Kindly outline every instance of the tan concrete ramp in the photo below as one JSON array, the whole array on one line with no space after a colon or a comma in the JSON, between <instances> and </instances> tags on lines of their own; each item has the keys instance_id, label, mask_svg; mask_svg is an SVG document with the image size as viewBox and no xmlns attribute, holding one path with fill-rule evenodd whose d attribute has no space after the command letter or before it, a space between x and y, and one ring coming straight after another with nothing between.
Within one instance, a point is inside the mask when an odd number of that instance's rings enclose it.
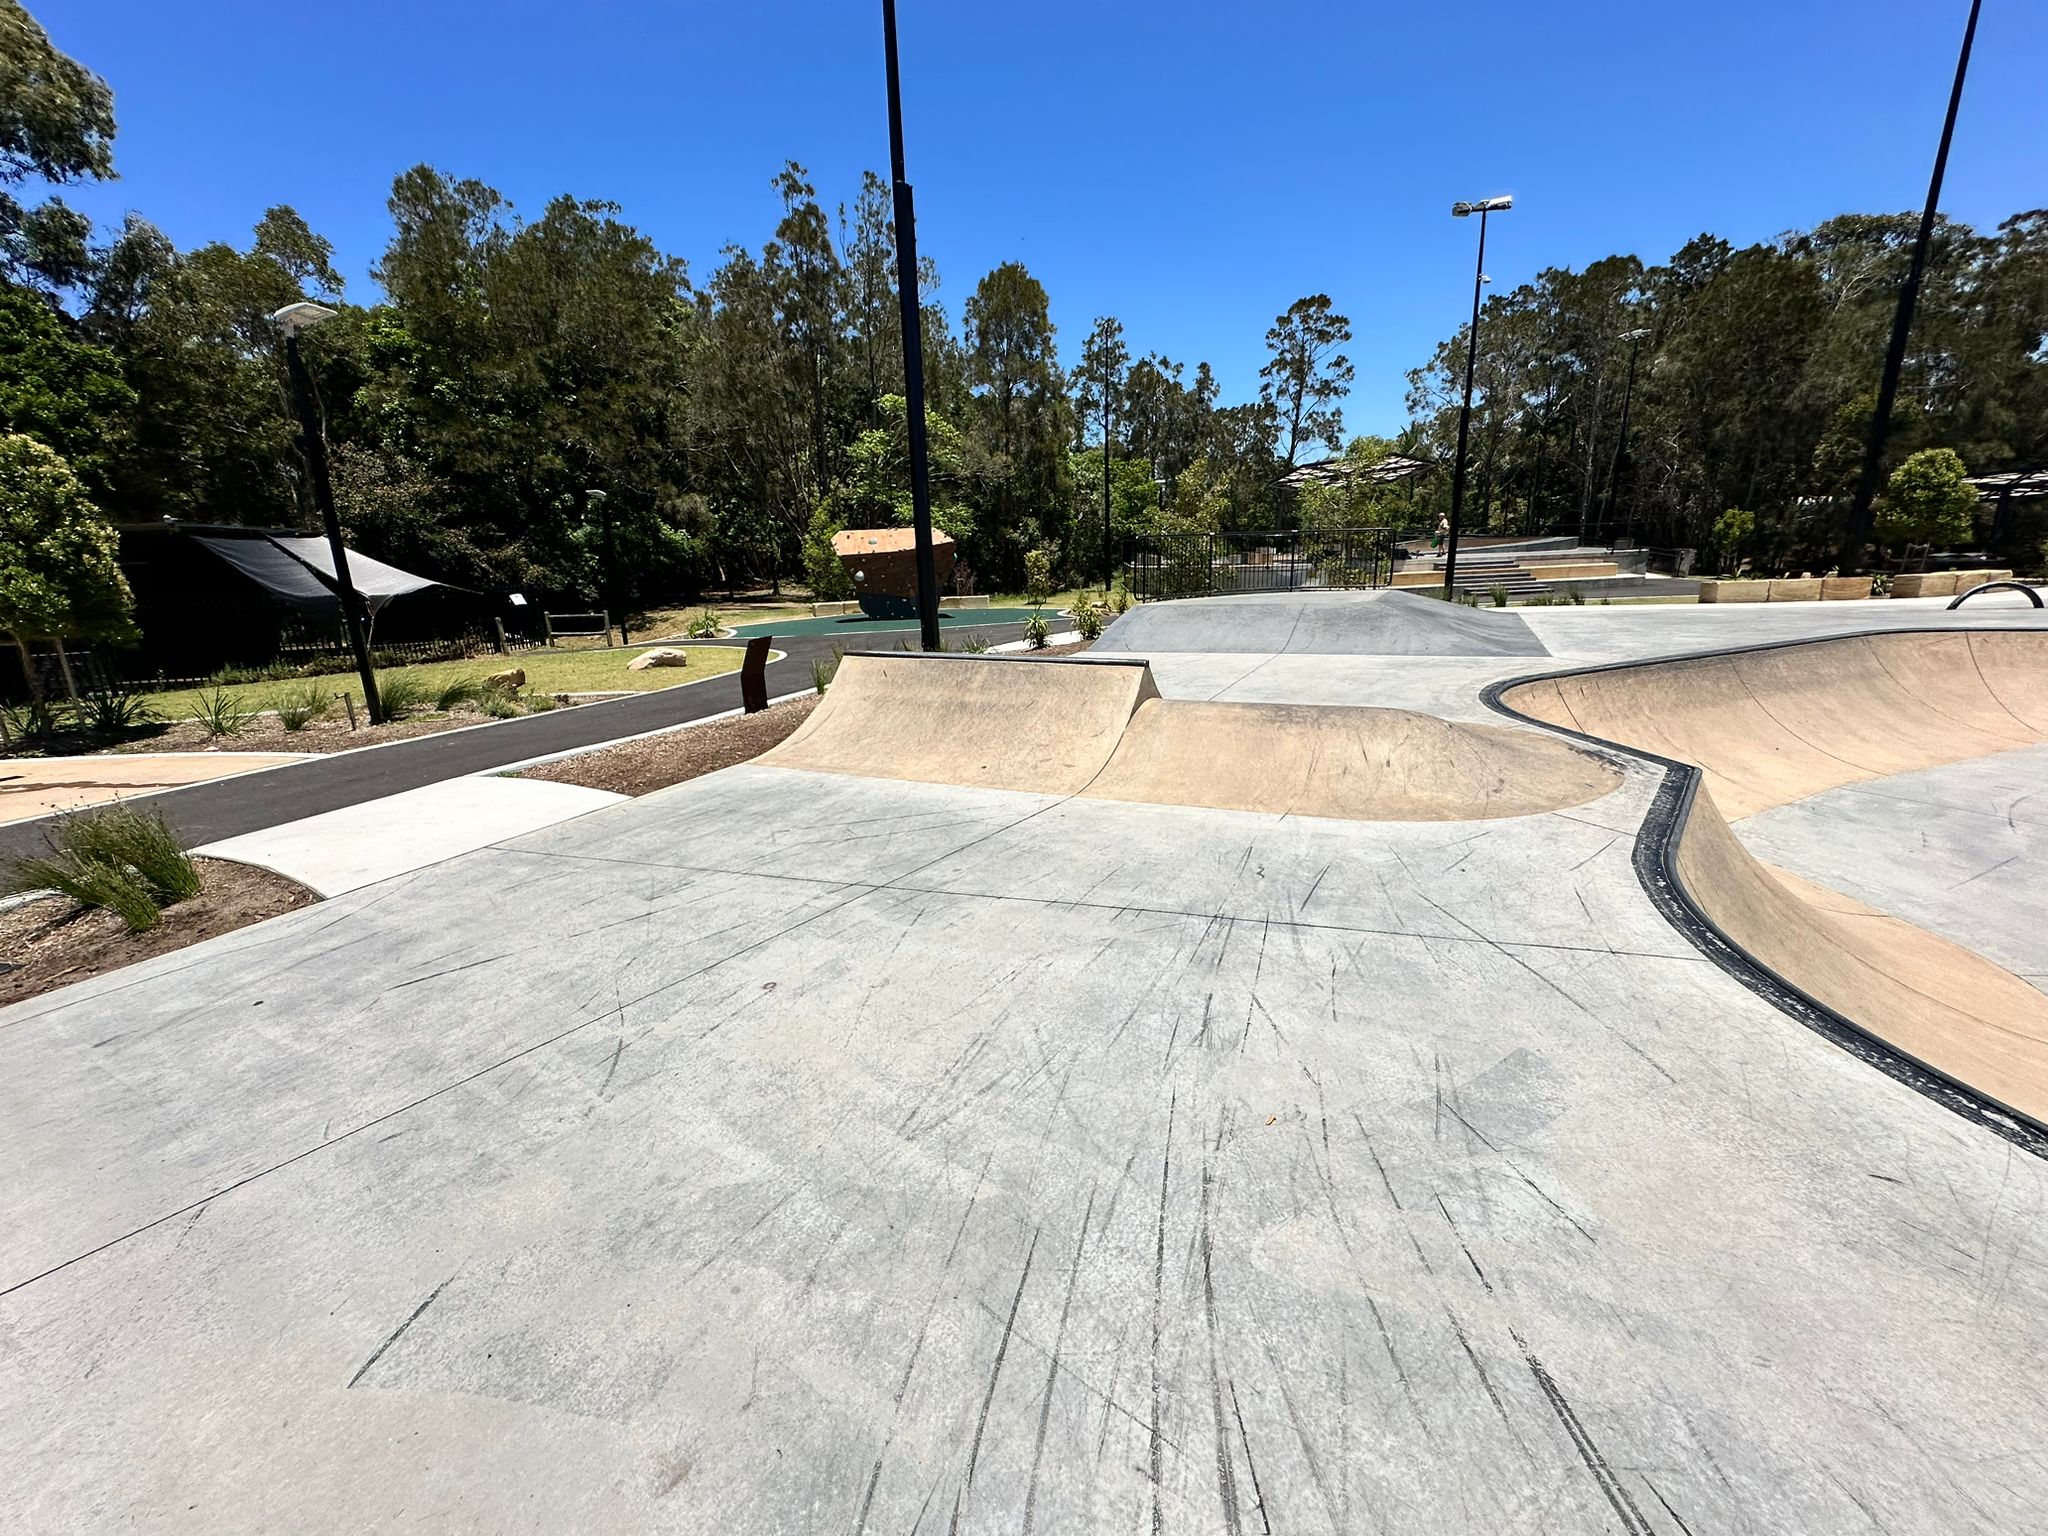
<instances>
[{"instance_id":1,"label":"tan concrete ramp","mask_svg":"<svg viewBox=\"0 0 2048 1536\"><path fill-rule=\"evenodd\" d=\"M1139 703L1158 696L1148 665L1139 661L1091 662L905 652L897 655L852 654L843 658L823 701L797 732L758 761L787 768L1063 795L1078 793L1104 768Z\"/></svg>"},{"instance_id":2,"label":"tan concrete ramp","mask_svg":"<svg viewBox=\"0 0 2048 1536\"><path fill-rule=\"evenodd\" d=\"M2048 631L1957 632L1866 635L1607 670L1533 682L1507 691L1502 701L1521 714L1700 766L1724 815L1737 819L1844 784L1958 761L2048 739Z\"/></svg>"},{"instance_id":3,"label":"tan concrete ramp","mask_svg":"<svg viewBox=\"0 0 2048 1536\"><path fill-rule=\"evenodd\" d=\"M1139 705L1116 751L1085 795L1096 798L1364 820L1460 820L1522 816L1584 803L1619 786L1621 774L1610 764L1544 735L1524 730L1454 723L1429 715L1384 708L1211 703L1154 698Z\"/></svg>"},{"instance_id":4,"label":"tan concrete ramp","mask_svg":"<svg viewBox=\"0 0 2048 1536\"><path fill-rule=\"evenodd\" d=\"M1747 852L1704 789L1697 796L1677 849L1678 874L1691 898L1735 943L1772 971L1900 1052L2038 1122L2048 1125L2048 996L1971 950L1765 864Z\"/></svg>"}]
</instances>

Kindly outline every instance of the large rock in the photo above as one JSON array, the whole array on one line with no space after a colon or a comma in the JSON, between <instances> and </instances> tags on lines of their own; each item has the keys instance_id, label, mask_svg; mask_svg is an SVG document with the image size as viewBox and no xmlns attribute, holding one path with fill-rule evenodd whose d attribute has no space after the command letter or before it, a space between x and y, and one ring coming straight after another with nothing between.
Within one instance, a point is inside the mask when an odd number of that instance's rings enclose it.
<instances>
[{"instance_id":1,"label":"large rock","mask_svg":"<svg viewBox=\"0 0 2048 1536\"><path fill-rule=\"evenodd\" d=\"M628 670L640 671L664 667L681 667L687 665L687 654L684 649L673 647L662 647L643 652L628 663Z\"/></svg>"},{"instance_id":2,"label":"large rock","mask_svg":"<svg viewBox=\"0 0 2048 1536\"><path fill-rule=\"evenodd\" d=\"M489 674L484 680L485 686L502 692L513 693L526 684L526 674L522 668L514 668Z\"/></svg>"}]
</instances>

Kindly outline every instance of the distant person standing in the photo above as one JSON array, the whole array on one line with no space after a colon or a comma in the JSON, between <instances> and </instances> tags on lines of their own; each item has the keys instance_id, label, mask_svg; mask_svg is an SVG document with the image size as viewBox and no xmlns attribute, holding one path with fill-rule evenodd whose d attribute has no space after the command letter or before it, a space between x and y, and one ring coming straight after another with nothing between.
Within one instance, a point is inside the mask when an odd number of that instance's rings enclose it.
<instances>
[{"instance_id":1,"label":"distant person standing","mask_svg":"<svg viewBox=\"0 0 2048 1536\"><path fill-rule=\"evenodd\" d=\"M1447 514L1440 514L1431 539L1431 545L1432 551L1438 551L1442 549L1448 537L1449 529L1449 522Z\"/></svg>"}]
</instances>

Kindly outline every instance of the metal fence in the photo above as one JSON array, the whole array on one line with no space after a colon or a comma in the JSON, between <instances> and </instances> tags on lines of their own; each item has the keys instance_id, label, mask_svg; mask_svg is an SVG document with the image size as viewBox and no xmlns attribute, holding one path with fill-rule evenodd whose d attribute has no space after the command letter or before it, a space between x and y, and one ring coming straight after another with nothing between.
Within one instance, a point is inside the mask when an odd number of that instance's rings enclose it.
<instances>
[{"instance_id":1,"label":"metal fence","mask_svg":"<svg viewBox=\"0 0 2048 1536\"><path fill-rule=\"evenodd\" d=\"M1380 527L1330 530L1178 533L1146 536L1130 541L1121 572L1131 594L1140 601L1226 594L1371 588L1390 584L1397 530Z\"/></svg>"}]
</instances>

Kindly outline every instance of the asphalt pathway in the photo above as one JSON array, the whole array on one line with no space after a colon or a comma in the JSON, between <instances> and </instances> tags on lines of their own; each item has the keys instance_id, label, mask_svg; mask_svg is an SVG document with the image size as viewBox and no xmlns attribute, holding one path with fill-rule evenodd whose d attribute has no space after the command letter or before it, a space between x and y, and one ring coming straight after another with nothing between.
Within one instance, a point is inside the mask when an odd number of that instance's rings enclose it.
<instances>
[{"instance_id":1,"label":"asphalt pathway","mask_svg":"<svg viewBox=\"0 0 2048 1536\"><path fill-rule=\"evenodd\" d=\"M257 773L133 797L157 810L190 846L222 840L465 775L698 720L741 707L739 673L735 671L697 684L538 714L316 758ZM811 687L814 661L862 644L852 637L796 634L774 642L783 657L766 668L767 694L772 699ZM41 850L52 816L0 826L0 859ZM994 645L1018 638L1023 626L1014 623L975 627ZM886 649L911 637L891 633L867 643ZM949 631L949 641L964 641L967 631Z\"/></svg>"}]
</instances>

